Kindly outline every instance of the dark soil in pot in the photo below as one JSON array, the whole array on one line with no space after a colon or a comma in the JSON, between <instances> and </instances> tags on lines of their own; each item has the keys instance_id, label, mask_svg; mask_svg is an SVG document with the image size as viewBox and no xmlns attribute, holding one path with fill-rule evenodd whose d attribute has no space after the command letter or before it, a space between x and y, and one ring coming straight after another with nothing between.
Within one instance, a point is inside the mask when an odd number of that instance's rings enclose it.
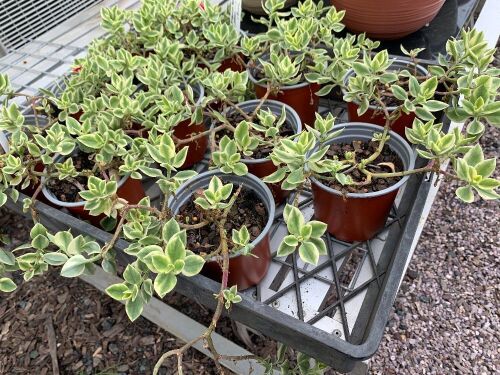
<instances>
[{"instance_id":1,"label":"dark soil in pot","mask_svg":"<svg viewBox=\"0 0 500 375\"><path fill-rule=\"evenodd\" d=\"M69 180L60 180L54 178L47 180L47 186L56 197L58 199L63 202L78 202L82 200L78 193L79 193L80 189L75 182L67 181ZM81 172L86 170L91 171L95 164L89 159L89 155L81 152L72 157L72 158L76 171ZM79 183L82 187L86 188L87 186L88 177L84 176L76 176L73 180ZM98 173L94 173L95 176L100 177Z\"/></svg>"},{"instance_id":2,"label":"dark soil in pot","mask_svg":"<svg viewBox=\"0 0 500 375\"><path fill-rule=\"evenodd\" d=\"M242 226L246 226L250 234L251 241L255 240L261 233L265 226L268 218L268 214L264 205L260 198L251 189L242 188L242 189L233 206L229 212L225 228L229 237L233 229L240 230ZM201 228L187 230L187 241L189 249L198 254L208 254L216 250L220 243L219 233L215 224L211 223ZM205 213L198 208L194 203L194 195L187 203L182 206L177 217L178 221L187 224L195 224L207 220ZM233 191L238 188L234 187Z\"/></svg>"},{"instance_id":3,"label":"dark soil in pot","mask_svg":"<svg viewBox=\"0 0 500 375\"><path fill-rule=\"evenodd\" d=\"M105 218L105 215L94 216L84 209L85 201L79 196L80 186L86 190L88 178L85 176L77 176L74 180L78 182L79 186L75 183L65 180L60 180L56 178L52 178L46 181L46 186L42 192L51 205L57 205L60 207L66 207L69 211L96 226L100 227L100 221ZM137 204L145 195L141 181L124 176L118 182L117 195L131 204ZM80 172L87 170L91 171L94 167L93 161L89 157L89 155L80 151L71 156L76 170ZM97 177L102 178L101 173L97 171L93 174ZM55 162L63 162L62 157Z\"/></svg>"},{"instance_id":4,"label":"dark soil in pot","mask_svg":"<svg viewBox=\"0 0 500 375\"><path fill-rule=\"evenodd\" d=\"M392 177L388 178L376 178L371 184L364 186L360 186L352 185L344 186L336 181L330 180L320 180L323 184L333 189L346 193L364 193L380 191L388 188L401 180L401 177ZM328 156L333 159L335 156L342 158L345 152L356 152L356 161L359 162L363 159L367 158L375 152L377 148L377 142L365 142L353 141L352 143L332 144L326 154ZM385 146L379 156L369 165L368 170L374 173L383 173L394 172L389 165L379 165L379 163L385 163L394 165L394 171L399 172L404 170L404 166L399 156L389 147ZM349 174L355 182L361 182L365 180L366 176L356 168Z\"/></svg>"}]
</instances>

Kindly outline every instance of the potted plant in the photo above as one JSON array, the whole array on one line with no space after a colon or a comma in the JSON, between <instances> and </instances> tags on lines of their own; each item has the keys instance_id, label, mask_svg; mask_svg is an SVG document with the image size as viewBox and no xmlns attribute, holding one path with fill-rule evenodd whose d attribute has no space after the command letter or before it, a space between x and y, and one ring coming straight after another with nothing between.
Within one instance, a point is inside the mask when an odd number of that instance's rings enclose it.
<instances>
[{"instance_id":1,"label":"potted plant","mask_svg":"<svg viewBox=\"0 0 500 375\"><path fill-rule=\"evenodd\" d=\"M192 166L203 159L207 146L206 127L205 129L203 110L208 104L208 100L205 98L203 86L194 79L188 80L183 76L181 71L176 70L177 63L172 68L156 55L152 55L147 58L147 65L137 76L138 80L145 86L137 95L138 101L145 107L144 116L137 125L141 135L147 136L150 130L154 129L161 133L171 133L175 142L181 149L184 145L188 147L188 153L185 163L184 168ZM180 60L172 57L175 62ZM176 53L171 51L175 56L180 50Z\"/></svg>"},{"instance_id":2,"label":"potted plant","mask_svg":"<svg viewBox=\"0 0 500 375\"><path fill-rule=\"evenodd\" d=\"M164 1L146 0L141 3L141 9L134 11L125 11L117 7L103 8L101 14L103 28L110 34L108 38L110 44L115 47L123 46L132 53L146 57L171 44L180 43L184 61L188 64L192 63L213 70L217 69L221 70L230 69L238 71L244 70L244 63L239 57L238 45L239 39L239 34L230 21L228 13L220 7L208 1L189 0L181 2L170 0Z\"/></svg>"},{"instance_id":3,"label":"potted plant","mask_svg":"<svg viewBox=\"0 0 500 375\"><path fill-rule=\"evenodd\" d=\"M438 112L447 107L446 103L434 99L437 95L438 82L436 78L429 78L427 70L416 62L400 59L390 59L386 51L382 51L372 57L365 54L363 63L359 62L353 63L353 68L345 75L343 85L344 98L347 102L348 115L349 121L358 122L368 122L379 125L384 126L387 120L379 101L383 101L387 106L387 111L391 117L391 130L405 138L405 129L411 126L416 116L415 111L427 117L433 116L430 112ZM409 94L408 96L402 95L399 87ZM394 82L395 89L396 93L391 90ZM367 95L370 90L374 93Z\"/></svg>"},{"instance_id":4,"label":"potted plant","mask_svg":"<svg viewBox=\"0 0 500 375\"><path fill-rule=\"evenodd\" d=\"M270 191L264 183L254 176L249 174L242 176L227 174L214 170L202 174L184 183L170 199L169 207L176 218L187 230L187 244L189 248L207 258L203 272L208 276L216 280L221 280L223 272L220 265L222 258L217 252L221 240L216 218L219 214L227 214L225 229L227 234L231 233L231 241L234 245L229 261L228 276L228 286L237 285L239 291L259 283L266 274L270 263L270 251L269 232L274 219L274 202ZM225 211L229 206L230 199L238 190L238 194L229 210Z\"/></svg>"},{"instance_id":5,"label":"potted plant","mask_svg":"<svg viewBox=\"0 0 500 375\"><path fill-rule=\"evenodd\" d=\"M291 106L298 113L303 124L312 125L314 121L314 115L318 108L319 99L317 93L320 88L321 78L317 72L322 70L329 60L326 49L321 47L332 47L334 39L331 33L342 30L343 26L340 22L343 16L343 12L338 12L333 8L323 6L322 2L316 3L311 0L306 0L291 10L294 17L287 19L282 17L289 13L280 12L286 2L280 0L266 0L263 6L268 18L262 18L258 21L267 26L268 30L265 34L242 38L240 43L243 54L248 57L249 61L247 65L250 79L254 84L256 97L281 101Z\"/></svg>"},{"instance_id":6,"label":"potted plant","mask_svg":"<svg viewBox=\"0 0 500 375\"><path fill-rule=\"evenodd\" d=\"M398 97L404 98L405 107L417 102L421 110L415 109L416 117L411 128L406 129L407 139L417 146L416 153L428 161L428 165L413 169L411 150L396 134L390 132L390 127L396 116L389 113L388 105L381 99L379 103L386 118L385 126L378 132L370 125L356 123L338 127L347 133L341 136L333 125L333 119L323 119L318 116L315 126L302 133L296 142L284 141L273 152L271 158L279 170L263 180L273 183L282 181L282 189L302 189L306 181L311 181L314 197L317 201L315 214L329 223L328 229L331 234L346 241L363 241L372 237L384 224L395 196L395 192L404 182L404 178L412 174L433 172L445 178L457 179L465 184L456 190L458 198L466 202L472 202L476 191L482 199L496 199L500 196L495 191L500 182L491 177L496 165L495 159L485 160L478 140L485 130L483 122L498 126L499 107L495 97L499 86L498 71L488 66L493 57L494 49L487 49L482 33L473 30L462 32L461 39L449 41L448 46L452 57L450 61L441 59L442 66L429 67L432 77L420 83L410 71L405 72L411 87L408 92L398 85L396 76L391 87ZM435 123L432 111L443 109L450 118L469 122L464 134L457 127L449 133L443 132L441 123ZM368 213L354 210L371 206L367 199L377 195L377 212L382 213L377 224L365 222ZM438 81L445 82L450 105L432 99ZM278 254L285 255L296 248L290 242L283 242ZM308 259L317 262L319 255L324 254L324 248L311 249ZM452 159L453 172L447 172L440 169L446 159ZM378 98L373 89L367 85L364 96ZM347 220L341 224L329 212L335 212ZM384 63L385 59L382 53L373 57ZM335 194L337 198L326 199L326 194ZM324 211L325 201L333 204ZM368 66L357 66L362 70L369 70ZM357 112L368 109L366 105ZM346 213L346 207L354 211ZM364 64L372 63L368 58ZM479 55L472 51L480 51Z\"/></svg>"},{"instance_id":7,"label":"potted plant","mask_svg":"<svg viewBox=\"0 0 500 375\"><path fill-rule=\"evenodd\" d=\"M228 124L229 129L223 132L213 132L211 136L214 143L218 146L212 156L214 164L226 172L230 171L240 175L248 172L258 177L263 178L270 175L276 171L276 167L269 157L272 151L282 140L287 138L292 139L301 132L302 128L300 120L297 114L289 105L273 100L251 100L240 103L236 106L226 108L224 116ZM285 199L289 192L284 191L276 184L269 185L276 203L280 203ZM211 129L215 128L216 119ZM232 163L233 159L236 163Z\"/></svg>"}]
</instances>

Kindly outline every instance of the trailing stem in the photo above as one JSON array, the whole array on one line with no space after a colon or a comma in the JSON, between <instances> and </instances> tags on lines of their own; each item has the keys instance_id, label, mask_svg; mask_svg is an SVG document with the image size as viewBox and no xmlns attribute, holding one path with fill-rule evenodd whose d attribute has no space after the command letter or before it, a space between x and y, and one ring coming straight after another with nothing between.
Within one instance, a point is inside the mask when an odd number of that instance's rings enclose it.
<instances>
[{"instance_id":1,"label":"trailing stem","mask_svg":"<svg viewBox=\"0 0 500 375\"><path fill-rule=\"evenodd\" d=\"M229 261L229 251L227 234L225 228L228 215L237 198L241 191L242 187L241 185L232 197L228 205L221 214L216 223L220 239L220 244L217 255L222 256L222 278L219 292L216 294L217 304L209 326L201 335L185 344L180 348L168 351L162 355L156 364L153 371L153 375L157 375L160 368L166 359L174 355L177 357L177 366L178 374L183 374L182 363L183 356L186 351L200 341L203 341L212 354L215 365L220 374L226 374L219 361L227 358L234 360L240 360L251 359L246 356L238 357L223 356L219 354L213 342L212 335L223 312L224 306L224 290L228 287Z\"/></svg>"}]
</instances>

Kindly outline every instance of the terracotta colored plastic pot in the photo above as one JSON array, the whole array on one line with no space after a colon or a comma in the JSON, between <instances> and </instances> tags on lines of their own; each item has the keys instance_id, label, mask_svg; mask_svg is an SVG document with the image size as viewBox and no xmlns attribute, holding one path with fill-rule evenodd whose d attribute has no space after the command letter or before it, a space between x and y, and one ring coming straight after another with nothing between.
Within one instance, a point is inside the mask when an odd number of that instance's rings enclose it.
<instances>
[{"instance_id":1,"label":"terracotta colored plastic pot","mask_svg":"<svg viewBox=\"0 0 500 375\"><path fill-rule=\"evenodd\" d=\"M380 108L374 105L370 105L368 110L364 114L360 116L357 114L358 104L354 102L347 103L348 113L348 120L351 122L362 122L385 126L386 119ZM406 127L411 127L416 116L412 113L407 114L403 113L392 125L391 130L395 132L406 139L405 130ZM400 71L404 69L413 70L415 65L407 60L401 59L395 59L389 69L389 71ZM344 78L344 85L347 86L349 78L355 76L355 72L351 69ZM428 71L421 65L417 65L418 73L423 76L428 75ZM387 107L390 113L398 107Z\"/></svg>"},{"instance_id":2,"label":"terracotta colored plastic pot","mask_svg":"<svg viewBox=\"0 0 500 375\"><path fill-rule=\"evenodd\" d=\"M44 185L42 189L42 192L45 198L54 206L67 208L72 213L79 216L81 218L88 221L93 225L99 227L101 219L105 218L105 215L94 216L84 209L85 201L73 202L65 202L61 201ZM117 196L126 200L131 204L137 204L141 199L145 197L145 193L140 180L133 179L128 176L123 176L118 182ZM54 162L59 162L65 157L61 156Z\"/></svg>"},{"instance_id":3,"label":"terracotta colored plastic pot","mask_svg":"<svg viewBox=\"0 0 500 375\"><path fill-rule=\"evenodd\" d=\"M445 2L445 0L330 0L337 10L345 10L346 12L343 22L349 30L359 33L366 32L369 37L380 39L397 39L410 34L418 30L433 20Z\"/></svg>"},{"instance_id":4,"label":"terracotta colored plastic pot","mask_svg":"<svg viewBox=\"0 0 500 375\"><path fill-rule=\"evenodd\" d=\"M188 153L185 162L181 168L188 168L203 160L208 144L208 137L204 136L181 146L180 148L188 146ZM173 128L173 135L179 139L187 139L202 132L206 131L206 127L203 121L198 124L192 124L190 119L183 121ZM198 99L195 105L199 107L204 97L204 90L202 86L198 84L199 85L193 86L193 90Z\"/></svg>"},{"instance_id":5,"label":"terracotta colored plastic pot","mask_svg":"<svg viewBox=\"0 0 500 375\"><path fill-rule=\"evenodd\" d=\"M266 100L262 105L261 109L270 110L277 116L281 116L282 107L285 106L286 118L286 122L288 122L297 135L302 131L302 125L299 116L293 108L286 104L273 100ZM247 165L249 173L261 178L268 176L273 173L278 169L270 159L242 159L241 161ZM268 184L269 187L273 195L276 204L280 204L290 193L290 191L282 190L279 183L277 184ZM248 113L253 112L260 102L260 100L252 100L237 104L241 109Z\"/></svg>"},{"instance_id":6,"label":"terracotta colored plastic pot","mask_svg":"<svg viewBox=\"0 0 500 375\"><path fill-rule=\"evenodd\" d=\"M312 186L314 210L316 219L328 224L328 232L340 240L348 242L359 242L371 239L384 227L399 189L405 184L409 177L405 176L395 184L384 190L368 193L349 193L345 196L340 192L325 185L315 178L311 178ZM335 126L336 130L344 127L342 134L327 143L350 143L354 140L367 141L371 140L374 132L381 131L377 125L364 123L348 123ZM415 155L412 149L404 139L397 134L391 131L389 140L387 144L401 159L406 171L414 168Z\"/></svg>"},{"instance_id":7,"label":"terracotta colored plastic pot","mask_svg":"<svg viewBox=\"0 0 500 375\"><path fill-rule=\"evenodd\" d=\"M246 255L234 255L230 257L229 265L228 286L237 285L239 290L243 290L258 284L264 277L268 270L271 259L269 233L274 219L275 211L275 207L271 192L267 186L258 178L250 173L244 176L230 175L224 174L218 170L213 170L201 174L188 181L179 187L175 195L170 198L169 203L169 207L174 215L178 214L181 207L189 201L196 190L201 189L205 189L213 176L218 176L225 183L232 183L235 185L241 185L254 191L264 204L268 215L268 219L266 225L259 236L252 243L253 247L252 254L256 256ZM222 268L216 260L207 261L201 272L204 275L212 279L220 282L222 277Z\"/></svg>"},{"instance_id":8,"label":"terracotta colored plastic pot","mask_svg":"<svg viewBox=\"0 0 500 375\"><path fill-rule=\"evenodd\" d=\"M298 84L290 86L285 86L280 88L280 92L275 95L272 94L268 96L269 99L279 101L289 105L296 111L304 125L306 124L312 126L314 125L315 117L319 104L319 97L315 94L320 88L320 84L305 82L303 82ZM252 73L252 69L248 69L249 77L254 84L256 96L261 99L266 94L267 90L265 85L258 83L258 81Z\"/></svg>"}]
</instances>

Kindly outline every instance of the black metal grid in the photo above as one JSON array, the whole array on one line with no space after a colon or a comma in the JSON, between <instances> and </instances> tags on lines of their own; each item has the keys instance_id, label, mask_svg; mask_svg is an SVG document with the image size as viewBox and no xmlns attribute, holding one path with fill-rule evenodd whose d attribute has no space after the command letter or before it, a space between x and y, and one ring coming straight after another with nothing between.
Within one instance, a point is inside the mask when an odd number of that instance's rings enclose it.
<instances>
[{"instance_id":1,"label":"black metal grid","mask_svg":"<svg viewBox=\"0 0 500 375\"><path fill-rule=\"evenodd\" d=\"M343 332L335 334L351 342L351 330L347 321L347 312L345 303L370 287L376 286L379 293L387 267L379 267L375 258L371 241L352 243L347 243L339 240L327 233L324 238L327 245L328 256L321 259L321 263L313 269L308 270L298 264L296 254L291 254L285 259L277 257L276 250L272 252L272 261L280 266L280 270L276 274L269 289L276 291L272 296L263 300L259 293L252 291L252 295L258 301L266 305L273 306L279 298L290 292L294 293L298 313L296 317L308 324L314 324L324 317L334 317L339 310L342 321ZM310 279L314 279L328 285L331 289L325 296L320 308L313 318L305 319L303 301L308 297L303 294L301 285ZM398 230L402 229L402 223L407 212L402 212L394 206L392 212L385 226L379 233L383 233L396 226ZM361 272L361 268L367 261L373 275L359 286L354 287ZM270 233L272 238L281 224L285 226L280 209ZM306 209L312 205L312 198L309 191L305 191L306 198L300 202L300 209ZM331 279L318 274L325 269L330 269L333 275ZM285 276L291 273L293 277L293 282L285 282ZM342 247L340 251L334 252L335 245ZM340 267L336 264L341 261Z\"/></svg>"}]
</instances>

